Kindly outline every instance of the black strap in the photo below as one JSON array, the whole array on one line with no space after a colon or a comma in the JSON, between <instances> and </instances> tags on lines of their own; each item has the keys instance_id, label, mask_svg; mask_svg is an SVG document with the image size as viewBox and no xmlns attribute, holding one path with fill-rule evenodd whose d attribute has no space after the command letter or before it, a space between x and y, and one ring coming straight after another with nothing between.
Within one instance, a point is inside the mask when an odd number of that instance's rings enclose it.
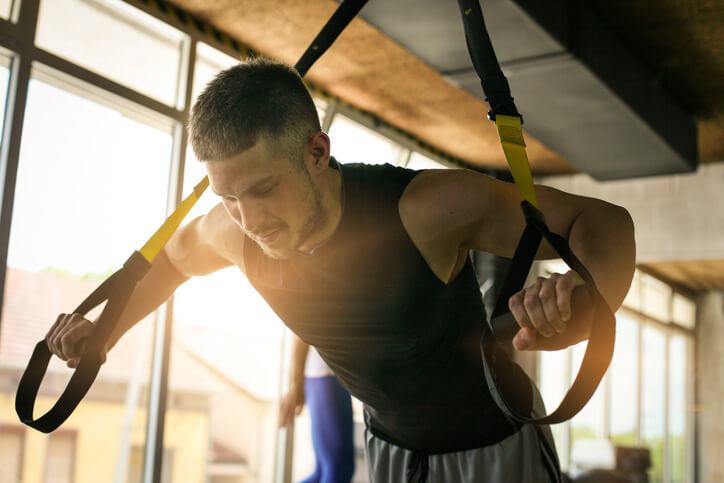
<instances>
[{"instance_id":1,"label":"black strap","mask_svg":"<svg viewBox=\"0 0 724 483\"><path fill-rule=\"evenodd\" d=\"M44 339L38 342L18 386L15 404L17 414L22 422L44 433L51 432L61 425L72 413L90 388L98 373L102 362L100 356L122 313L135 286L150 268L150 263L136 250L121 268L107 279L77 307L73 313L84 315L105 301L107 302L82 353L78 365L60 397L50 410L37 419L33 418L35 400L52 355ZM344 0L295 66L300 75L304 76L313 63L323 54L368 1L366 0Z\"/></svg>"},{"instance_id":2,"label":"black strap","mask_svg":"<svg viewBox=\"0 0 724 483\"><path fill-rule=\"evenodd\" d=\"M613 354L615 335L615 316L599 292L591 275L570 249L565 239L549 231L539 212L525 201L523 203L527 224L526 232L536 231L538 240L545 238L566 263L583 278L589 291L593 308L593 319L587 347L577 377L557 409L548 415L541 417L533 417L530 412L530 403L516 398L516 393L504 384L508 365L507 354L499 349L501 332L485 327L481 341L481 353L486 381L497 404L504 413L515 420L526 423L551 424L562 422L571 418L581 410L593 395L609 365ZM515 276L520 275L523 266L529 267L532 260L514 259L509 271ZM502 292L498 305L506 302L510 295ZM506 336L517 331L517 323L513 320L514 330L502 330ZM534 245L522 239L519 245ZM512 319L509 312L504 315ZM496 323L495 318L490 325Z\"/></svg>"},{"instance_id":3,"label":"black strap","mask_svg":"<svg viewBox=\"0 0 724 483\"><path fill-rule=\"evenodd\" d=\"M108 301L97 321L92 334L86 343L78 365L62 394L52 408L39 418L34 419L33 412L37 394L52 355L44 339L39 341L36 345L27 367L18 385L15 404L17 414L22 422L44 433L52 432L67 419L85 395L94 381L102 363L100 356L136 284L151 266L142 255L136 250L121 268L107 279L77 307L73 313L84 315L104 301Z\"/></svg>"},{"instance_id":4,"label":"black strap","mask_svg":"<svg viewBox=\"0 0 724 483\"><path fill-rule=\"evenodd\" d=\"M346 27L356 16L368 0L344 0L331 17L320 32L295 65L295 68L303 78L311 66L332 44Z\"/></svg>"},{"instance_id":5,"label":"black strap","mask_svg":"<svg viewBox=\"0 0 724 483\"><path fill-rule=\"evenodd\" d=\"M581 410L592 396L601 380L612 358L615 338L615 317L596 287L593 279L587 270L571 251L565 239L549 231L542 214L525 200L522 205L526 221L526 228L520 240L506 278L489 327L485 327L480 344L486 381L496 403L506 415L521 422L547 424L561 422L571 418ZM546 239L565 262L585 280L592 297L594 319L587 348L577 377L558 408L548 416L534 418L530 412L530 401L521 400L520 391L505 386L508 364L503 364L501 360L508 357L498 344L509 342L519 328L507 307L508 299L522 288L542 238ZM465 30L467 44L472 61L491 109L487 115L493 121L497 114L521 117L514 104L507 81L500 68L487 32L478 0L458 0Z\"/></svg>"},{"instance_id":6,"label":"black strap","mask_svg":"<svg viewBox=\"0 0 724 483\"><path fill-rule=\"evenodd\" d=\"M481 8L478 0L458 0L459 7L462 14L467 46L476 72L480 78L486 101L490 106L489 119L494 120L496 113L520 117L510 92L509 84L500 67L489 36L486 29Z\"/></svg>"}]
</instances>

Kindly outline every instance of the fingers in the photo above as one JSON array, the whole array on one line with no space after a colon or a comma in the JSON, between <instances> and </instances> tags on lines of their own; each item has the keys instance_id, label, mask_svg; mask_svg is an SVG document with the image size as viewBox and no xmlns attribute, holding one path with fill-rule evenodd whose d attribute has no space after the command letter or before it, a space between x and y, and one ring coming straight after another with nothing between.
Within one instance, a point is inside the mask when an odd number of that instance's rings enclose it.
<instances>
[{"instance_id":1,"label":"fingers","mask_svg":"<svg viewBox=\"0 0 724 483\"><path fill-rule=\"evenodd\" d=\"M288 426L290 424L291 420L290 408L288 403L284 397L281 402L280 406L279 415L279 426L282 427Z\"/></svg>"},{"instance_id":2,"label":"fingers","mask_svg":"<svg viewBox=\"0 0 724 483\"><path fill-rule=\"evenodd\" d=\"M532 285L516 294L509 299L509 307L521 329L513 340L514 347L519 350L529 350L537 348L536 339L538 334L548 338L566 331L568 321L571 317L571 295L574 288L585 283L575 272L570 271L564 275L554 273L548 278L538 277Z\"/></svg>"},{"instance_id":3,"label":"fingers","mask_svg":"<svg viewBox=\"0 0 724 483\"><path fill-rule=\"evenodd\" d=\"M555 332L552 322L548 320L549 316L556 319L560 319L557 308L551 308L551 303L555 306L555 295L548 281L538 276L534 284L513 296L509 301L509 307L522 329L526 327L533 328L538 332L546 337L552 336Z\"/></svg>"},{"instance_id":4,"label":"fingers","mask_svg":"<svg viewBox=\"0 0 724 483\"><path fill-rule=\"evenodd\" d=\"M67 367L72 368L77 368L80 361L80 357L76 357L72 358L69 358L67 362ZM101 359L100 363L103 364L106 362L107 357L107 353L105 350L100 353ZM77 345L81 349L77 349L82 353L83 352L85 339L81 339Z\"/></svg>"},{"instance_id":5,"label":"fingers","mask_svg":"<svg viewBox=\"0 0 724 483\"><path fill-rule=\"evenodd\" d=\"M566 327L566 322L570 316L570 291L562 296L562 291L571 290L567 287L570 285L567 281L569 279L558 274L553 274L550 278L542 283L539 293L539 296L548 324L554 331L543 335L550 337L556 333L562 333ZM560 304L560 300L566 296L568 297L568 305ZM564 312L561 312L561 308L567 309L568 316L564 316Z\"/></svg>"},{"instance_id":6,"label":"fingers","mask_svg":"<svg viewBox=\"0 0 724 483\"><path fill-rule=\"evenodd\" d=\"M279 426L282 427L287 426L292 423L294 417L300 415L303 409L304 403L304 393L303 388L292 386L287 393L283 397L280 402L279 419Z\"/></svg>"},{"instance_id":7,"label":"fingers","mask_svg":"<svg viewBox=\"0 0 724 483\"><path fill-rule=\"evenodd\" d=\"M90 336L93 327L92 323L79 314L60 314L51 328L46 335L45 340L49 350L61 359L69 362L69 367L76 367L80 356L82 347L78 343L83 339Z\"/></svg>"}]
</instances>

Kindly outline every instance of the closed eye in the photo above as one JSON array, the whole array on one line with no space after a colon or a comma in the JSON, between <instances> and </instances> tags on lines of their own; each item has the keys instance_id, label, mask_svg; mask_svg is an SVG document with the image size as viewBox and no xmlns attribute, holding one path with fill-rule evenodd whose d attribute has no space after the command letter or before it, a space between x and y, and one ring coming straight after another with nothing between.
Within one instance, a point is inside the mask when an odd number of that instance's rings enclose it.
<instances>
[{"instance_id":1,"label":"closed eye","mask_svg":"<svg viewBox=\"0 0 724 483\"><path fill-rule=\"evenodd\" d=\"M277 185L276 183L268 185L258 188L254 191L255 195L260 196L267 196L271 194L273 192Z\"/></svg>"}]
</instances>

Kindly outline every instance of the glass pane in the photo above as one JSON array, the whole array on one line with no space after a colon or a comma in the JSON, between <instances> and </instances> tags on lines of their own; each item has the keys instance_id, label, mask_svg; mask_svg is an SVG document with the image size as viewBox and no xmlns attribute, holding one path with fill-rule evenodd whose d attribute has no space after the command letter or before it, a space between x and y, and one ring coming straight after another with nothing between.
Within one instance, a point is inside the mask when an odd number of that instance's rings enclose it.
<instances>
[{"instance_id":1,"label":"glass pane","mask_svg":"<svg viewBox=\"0 0 724 483\"><path fill-rule=\"evenodd\" d=\"M694 301L680 294L674 293L673 298L673 320L674 322L687 328L694 328L696 315L696 305Z\"/></svg>"},{"instance_id":2,"label":"glass pane","mask_svg":"<svg viewBox=\"0 0 724 483\"><path fill-rule=\"evenodd\" d=\"M221 71L239 63L238 59L228 55L204 43L197 43L196 60L192 93L192 104L210 81Z\"/></svg>"},{"instance_id":3,"label":"glass pane","mask_svg":"<svg viewBox=\"0 0 724 483\"><path fill-rule=\"evenodd\" d=\"M164 219L172 144L170 130L162 131L131 119L130 111L115 110L70 93L57 85L52 85L34 78L30 81L10 234L8 262L0 336L0 366L17 379L25 367L35 344L43 338L59 312L71 312L110 272L120 267L134 249L140 247ZM61 429L76 432L77 442L74 465L79 481L124 481L113 476L126 472L132 445L144 446L151 335L151 321L146 320L130 330L111 351L91 390ZM58 358L52 357L35 409L35 415L44 414L56 400L72 373ZM26 452L24 468L42 472L49 455L48 436L32 431L38 449ZM0 412L0 422L18 421L10 402L14 399L14 386L5 385ZM23 481L37 481L30 475L23 475Z\"/></svg>"},{"instance_id":4,"label":"glass pane","mask_svg":"<svg viewBox=\"0 0 724 483\"><path fill-rule=\"evenodd\" d=\"M572 447L575 447L576 440L581 439L598 439L604 436L603 424L604 420L603 406L604 400L604 382L602 381L593 396L586 405L571 421L571 431ZM569 388L578 372L588 343L584 341L573 346L572 351L572 370L568 386Z\"/></svg>"},{"instance_id":5,"label":"glass pane","mask_svg":"<svg viewBox=\"0 0 724 483\"><path fill-rule=\"evenodd\" d=\"M11 59L0 54L0 107L2 110L0 113L0 132L1 134L4 127L5 113L9 77L10 69L9 71Z\"/></svg>"},{"instance_id":6,"label":"glass pane","mask_svg":"<svg viewBox=\"0 0 724 483\"><path fill-rule=\"evenodd\" d=\"M686 375L688 370L687 366L686 339L681 336L673 336L669 342L669 454L670 474L672 483L682 483L686 481L688 472L687 458L689 443L686 437L687 405L686 396Z\"/></svg>"},{"instance_id":7,"label":"glass pane","mask_svg":"<svg viewBox=\"0 0 724 483\"><path fill-rule=\"evenodd\" d=\"M610 385L611 389L610 394L610 433L611 439L615 444L623 446L635 446L637 441L636 426L638 407L637 397L638 391L638 323L634 320L620 314L616 314L616 340L613 357L609 371Z\"/></svg>"},{"instance_id":8,"label":"glass pane","mask_svg":"<svg viewBox=\"0 0 724 483\"><path fill-rule=\"evenodd\" d=\"M432 159L417 152L412 152L408 163L406 167L412 169L418 170L427 169L443 169L448 167Z\"/></svg>"},{"instance_id":9,"label":"glass pane","mask_svg":"<svg viewBox=\"0 0 724 483\"><path fill-rule=\"evenodd\" d=\"M0 17L4 18L5 19L9 19L13 2L13 0L0 0Z\"/></svg>"},{"instance_id":10,"label":"glass pane","mask_svg":"<svg viewBox=\"0 0 724 483\"><path fill-rule=\"evenodd\" d=\"M46 451L45 472L45 483L71 483L73 480L73 462L75 458L76 434L72 433L57 432L49 435Z\"/></svg>"},{"instance_id":11,"label":"glass pane","mask_svg":"<svg viewBox=\"0 0 724 483\"><path fill-rule=\"evenodd\" d=\"M20 423L16 423L17 425L10 426L0 425L0 481L17 482L22 481L22 465L25 439L24 436L24 429L20 428Z\"/></svg>"},{"instance_id":12,"label":"glass pane","mask_svg":"<svg viewBox=\"0 0 724 483\"><path fill-rule=\"evenodd\" d=\"M13 1L14 0L0 0L0 17L4 18L6 20L10 20L10 12L12 11Z\"/></svg>"},{"instance_id":13,"label":"glass pane","mask_svg":"<svg viewBox=\"0 0 724 483\"><path fill-rule=\"evenodd\" d=\"M629 290L623 303L623 305L637 311L642 311L641 288L641 274L637 269L634 274L631 286Z\"/></svg>"},{"instance_id":14,"label":"glass pane","mask_svg":"<svg viewBox=\"0 0 724 483\"><path fill-rule=\"evenodd\" d=\"M172 480L165 468L163 474L167 480L182 483L191 473L194 481L272 481L273 476L284 326L236 267L230 267L205 277L192 279L177 290L174 305L174 346L171 358L170 386L196 395L201 413L209 418L202 435L201 419L197 423L194 437L199 447L197 451L205 460L204 466L183 469L179 466L174 469ZM203 164L197 161L189 146L184 175L184 195L206 174ZM188 220L204 214L221 200L209 190L189 213ZM176 455L174 459L180 465L194 455L183 455L176 446L169 443L168 433L164 444L166 450ZM189 429L187 424L174 432L189 438Z\"/></svg>"},{"instance_id":15,"label":"glass pane","mask_svg":"<svg viewBox=\"0 0 724 483\"><path fill-rule=\"evenodd\" d=\"M666 416L664 412L665 384L664 362L666 338L661 331L650 326L644 326L643 331L642 401L641 418L642 444L650 449L651 455L652 467L649 474L651 483L663 481L664 447L664 425Z\"/></svg>"},{"instance_id":16,"label":"glass pane","mask_svg":"<svg viewBox=\"0 0 724 483\"><path fill-rule=\"evenodd\" d=\"M642 274L641 278L642 296L642 310L645 314L664 322L669 322L671 319L670 308L670 304L672 293L671 287L664 283L648 275Z\"/></svg>"},{"instance_id":17,"label":"glass pane","mask_svg":"<svg viewBox=\"0 0 724 483\"><path fill-rule=\"evenodd\" d=\"M324 124L325 117L328 107L328 102L325 100L318 97L313 97L313 99L317 112L318 117L320 121L320 125Z\"/></svg>"},{"instance_id":18,"label":"glass pane","mask_svg":"<svg viewBox=\"0 0 724 483\"><path fill-rule=\"evenodd\" d=\"M334 118L329 134L331 141L331 154L341 163L351 163L382 164L387 163L399 166L403 148L390 140L370 129L338 113Z\"/></svg>"},{"instance_id":19,"label":"glass pane","mask_svg":"<svg viewBox=\"0 0 724 483\"><path fill-rule=\"evenodd\" d=\"M169 105L176 106L182 50L183 34L164 23L119 0L42 0L40 7L36 39L38 46Z\"/></svg>"},{"instance_id":20,"label":"glass pane","mask_svg":"<svg viewBox=\"0 0 724 483\"><path fill-rule=\"evenodd\" d=\"M569 387L570 375L570 350L563 350L559 351L539 351L539 389L544 402L547 414L553 411L561 402ZM550 426L553 435L556 447L559 453L559 458L562 469L567 470L569 466L569 455L568 424L559 424Z\"/></svg>"}]
</instances>

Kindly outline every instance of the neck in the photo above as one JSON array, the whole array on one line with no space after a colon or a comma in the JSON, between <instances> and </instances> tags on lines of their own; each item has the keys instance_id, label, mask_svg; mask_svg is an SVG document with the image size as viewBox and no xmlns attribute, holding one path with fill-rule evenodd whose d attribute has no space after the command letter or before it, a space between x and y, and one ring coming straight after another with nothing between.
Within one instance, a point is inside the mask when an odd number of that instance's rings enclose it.
<instances>
[{"instance_id":1,"label":"neck","mask_svg":"<svg viewBox=\"0 0 724 483\"><path fill-rule=\"evenodd\" d=\"M320 191L322 202L322 207L326 214L325 221L314 233L311 237L298 247L297 251L308 254L312 254L316 249L326 244L333 236L340 222L343 213L344 197L344 189L342 177L339 170L329 167L319 179L318 187Z\"/></svg>"}]
</instances>

